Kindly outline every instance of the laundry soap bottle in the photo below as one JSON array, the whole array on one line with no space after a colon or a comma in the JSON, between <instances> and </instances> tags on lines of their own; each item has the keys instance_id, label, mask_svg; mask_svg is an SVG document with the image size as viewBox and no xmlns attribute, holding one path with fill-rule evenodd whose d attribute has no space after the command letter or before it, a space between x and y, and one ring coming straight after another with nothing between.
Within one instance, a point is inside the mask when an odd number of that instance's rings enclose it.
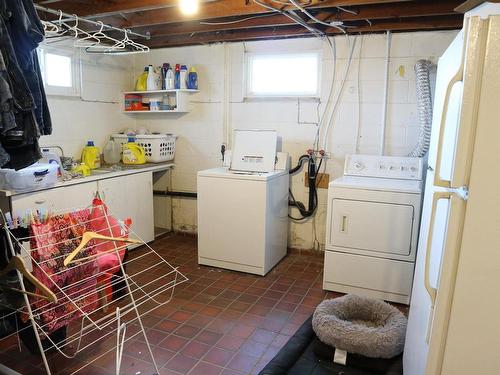
<instances>
[{"instance_id":1,"label":"laundry soap bottle","mask_svg":"<svg viewBox=\"0 0 500 375\"><path fill-rule=\"evenodd\" d=\"M197 72L195 67L191 67L189 70L187 86L189 90L190 89L197 90L198 88L198 79Z\"/></svg>"},{"instance_id":2,"label":"laundry soap bottle","mask_svg":"<svg viewBox=\"0 0 500 375\"><path fill-rule=\"evenodd\" d=\"M121 153L120 146L114 141L112 137L110 137L103 150L105 164L112 165L119 163L121 158Z\"/></svg>"},{"instance_id":3,"label":"laundry soap bottle","mask_svg":"<svg viewBox=\"0 0 500 375\"><path fill-rule=\"evenodd\" d=\"M176 64L175 67L174 79L175 89L179 89L181 88L180 75L180 64Z\"/></svg>"},{"instance_id":4,"label":"laundry soap bottle","mask_svg":"<svg viewBox=\"0 0 500 375\"><path fill-rule=\"evenodd\" d=\"M94 145L94 142L89 140L86 145L83 149L81 159L82 163L86 165L91 169L101 168L100 167L100 152L99 148Z\"/></svg>"},{"instance_id":5,"label":"laundry soap bottle","mask_svg":"<svg viewBox=\"0 0 500 375\"><path fill-rule=\"evenodd\" d=\"M148 67L145 67L144 70L139 76L136 81L135 90L138 91L146 91L147 87L148 69Z\"/></svg>"},{"instance_id":6,"label":"laundry soap bottle","mask_svg":"<svg viewBox=\"0 0 500 375\"><path fill-rule=\"evenodd\" d=\"M146 158L144 149L136 143L133 137L129 137L127 143L122 146L122 162L125 164L135 165L142 164L146 164Z\"/></svg>"},{"instance_id":7,"label":"laundry soap bottle","mask_svg":"<svg viewBox=\"0 0 500 375\"><path fill-rule=\"evenodd\" d=\"M169 64L166 65L168 65L166 73L165 84L165 88L168 90L176 89L175 88L174 72Z\"/></svg>"},{"instance_id":8,"label":"laundry soap bottle","mask_svg":"<svg viewBox=\"0 0 500 375\"><path fill-rule=\"evenodd\" d=\"M147 91L151 91L156 90L156 88L157 78L152 65L149 65L148 67L147 82Z\"/></svg>"},{"instance_id":9,"label":"laundry soap bottle","mask_svg":"<svg viewBox=\"0 0 500 375\"><path fill-rule=\"evenodd\" d=\"M180 70L180 89L186 89L187 87L188 72L187 67L186 65L181 65Z\"/></svg>"}]
</instances>

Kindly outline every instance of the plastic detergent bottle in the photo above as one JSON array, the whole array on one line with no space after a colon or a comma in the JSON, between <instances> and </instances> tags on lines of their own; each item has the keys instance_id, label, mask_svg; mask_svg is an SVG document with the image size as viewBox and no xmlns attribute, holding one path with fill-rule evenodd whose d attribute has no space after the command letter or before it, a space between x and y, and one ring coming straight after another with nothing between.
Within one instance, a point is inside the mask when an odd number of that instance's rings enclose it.
<instances>
[{"instance_id":1,"label":"plastic detergent bottle","mask_svg":"<svg viewBox=\"0 0 500 375\"><path fill-rule=\"evenodd\" d=\"M188 76L187 66L185 65L181 65L180 70L180 89L186 89L187 87L187 82Z\"/></svg>"},{"instance_id":2,"label":"plastic detergent bottle","mask_svg":"<svg viewBox=\"0 0 500 375\"><path fill-rule=\"evenodd\" d=\"M146 91L147 87L148 69L148 67L145 67L143 72L141 73L137 79L135 87L136 92L137 91Z\"/></svg>"},{"instance_id":3,"label":"plastic detergent bottle","mask_svg":"<svg viewBox=\"0 0 500 375\"><path fill-rule=\"evenodd\" d=\"M103 150L105 164L111 165L119 163L121 158L121 153L120 146L114 141L112 137L110 137Z\"/></svg>"},{"instance_id":4,"label":"plastic detergent bottle","mask_svg":"<svg viewBox=\"0 0 500 375\"><path fill-rule=\"evenodd\" d=\"M164 90L166 89L166 73L168 69L169 65L168 63L163 63L161 70L161 89Z\"/></svg>"},{"instance_id":5,"label":"plastic detergent bottle","mask_svg":"<svg viewBox=\"0 0 500 375\"><path fill-rule=\"evenodd\" d=\"M175 83L175 89L180 89L180 64L176 64L175 67L174 81Z\"/></svg>"},{"instance_id":6,"label":"plastic detergent bottle","mask_svg":"<svg viewBox=\"0 0 500 375\"><path fill-rule=\"evenodd\" d=\"M147 91L151 91L156 89L156 77L154 71L154 69L152 65L149 65L148 67L147 80Z\"/></svg>"},{"instance_id":7,"label":"plastic detergent bottle","mask_svg":"<svg viewBox=\"0 0 500 375\"><path fill-rule=\"evenodd\" d=\"M188 83L187 85L188 89L192 89L197 90L198 88L198 81L197 72L195 67L191 67L189 70L188 79Z\"/></svg>"},{"instance_id":8,"label":"plastic detergent bottle","mask_svg":"<svg viewBox=\"0 0 500 375\"><path fill-rule=\"evenodd\" d=\"M127 143L122 146L122 162L125 164L135 164L133 165L142 164L146 164L146 158L144 149L136 143L133 137L129 137Z\"/></svg>"},{"instance_id":9,"label":"plastic detergent bottle","mask_svg":"<svg viewBox=\"0 0 500 375\"><path fill-rule=\"evenodd\" d=\"M100 152L99 148L94 145L94 142L89 140L86 145L83 149L81 159L82 163L86 165L91 169L95 169L100 167Z\"/></svg>"},{"instance_id":10,"label":"plastic detergent bottle","mask_svg":"<svg viewBox=\"0 0 500 375\"><path fill-rule=\"evenodd\" d=\"M165 83L165 87L167 90L171 90L175 88L175 86L174 73L170 65L168 63L168 67L166 73Z\"/></svg>"}]
</instances>

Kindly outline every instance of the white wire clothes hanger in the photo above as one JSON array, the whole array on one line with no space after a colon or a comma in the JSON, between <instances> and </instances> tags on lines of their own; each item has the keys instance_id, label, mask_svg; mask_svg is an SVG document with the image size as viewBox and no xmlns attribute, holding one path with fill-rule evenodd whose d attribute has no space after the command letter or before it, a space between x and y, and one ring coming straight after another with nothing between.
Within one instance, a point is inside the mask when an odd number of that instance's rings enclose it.
<instances>
[{"instance_id":1,"label":"white wire clothes hanger","mask_svg":"<svg viewBox=\"0 0 500 375\"><path fill-rule=\"evenodd\" d=\"M69 14L39 5L35 4L35 9L48 13L57 15L59 19L52 21L42 21L46 35L46 44L54 43L71 36L77 39L72 46L84 49L87 53L102 54L128 54L147 53L151 49L146 45L132 40L130 36L137 38L151 39L149 33L143 34L137 33L127 29L121 28L106 24L101 21L96 21L84 18L80 18L74 14ZM99 30L95 32L88 31L79 27L79 22L85 22L99 27ZM123 39L118 37L109 35L109 32L114 33L123 33ZM73 26L67 23L73 21Z\"/></svg>"},{"instance_id":2,"label":"white wire clothes hanger","mask_svg":"<svg viewBox=\"0 0 500 375\"><path fill-rule=\"evenodd\" d=\"M122 55L129 54L146 53L150 51L149 47L143 44L136 42L128 37L131 30L124 30L124 37L121 41L110 37L104 34L107 37L105 38L116 42L113 46L108 46L104 50L100 49L94 50L92 46L85 48L86 52L90 53L94 53Z\"/></svg>"}]
</instances>

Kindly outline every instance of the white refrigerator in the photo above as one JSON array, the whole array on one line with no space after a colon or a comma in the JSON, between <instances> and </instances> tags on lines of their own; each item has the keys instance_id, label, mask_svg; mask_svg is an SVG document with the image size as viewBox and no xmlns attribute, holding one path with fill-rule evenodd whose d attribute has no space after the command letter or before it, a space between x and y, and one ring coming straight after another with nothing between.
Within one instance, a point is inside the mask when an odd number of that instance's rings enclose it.
<instances>
[{"instance_id":1,"label":"white refrigerator","mask_svg":"<svg viewBox=\"0 0 500 375\"><path fill-rule=\"evenodd\" d=\"M433 114L433 123L417 256L403 360L405 375L464 374L500 374L500 4L486 3L465 15L463 28L438 62Z\"/></svg>"}]
</instances>

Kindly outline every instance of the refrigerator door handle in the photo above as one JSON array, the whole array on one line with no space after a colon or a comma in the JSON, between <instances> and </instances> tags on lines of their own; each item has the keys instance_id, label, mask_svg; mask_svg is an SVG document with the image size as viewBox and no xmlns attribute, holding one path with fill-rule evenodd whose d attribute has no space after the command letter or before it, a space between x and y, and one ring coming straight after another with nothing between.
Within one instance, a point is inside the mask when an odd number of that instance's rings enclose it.
<instances>
[{"instance_id":1,"label":"refrigerator door handle","mask_svg":"<svg viewBox=\"0 0 500 375\"><path fill-rule=\"evenodd\" d=\"M468 188L465 186L460 188L447 191L434 192L430 216L429 232L427 237L425 261L424 280L424 284L431 301L431 312L433 309L436 301L437 289L431 286L430 281L430 267L431 251L432 245L436 211L438 202L444 199L452 200L453 197L458 198L466 202L468 198Z\"/></svg>"},{"instance_id":2,"label":"refrigerator door handle","mask_svg":"<svg viewBox=\"0 0 500 375\"><path fill-rule=\"evenodd\" d=\"M435 167L434 181L434 185L447 188L451 188L451 181L443 180L440 175L441 169L442 150L445 127L447 116L450 97L453 86L457 83L463 80L464 67L466 48L466 38L464 38L464 44L462 50L460 65L458 70L448 83L444 100L443 109L441 115L440 123L439 134L437 145L437 151Z\"/></svg>"},{"instance_id":3,"label":"refrigerator door handle","mask_svg":"<svg viewBox=\"0 0 500 375\"><path fill-rule=\"evenodd\" d=\"M443 199L450 199L454 192L448 191L446 192L435 192L433 196L432 206L431 211L430 218L429 231L427 239L426 248L425 264L424 279L424 284L428 294L431 300L431 311L433 310L436 298L437 293L437 289L432 287L430 283L430 266L431 250L432 246L433 236L435 221L435 215L438 202Z\"/></svg>"}]
</instances>

